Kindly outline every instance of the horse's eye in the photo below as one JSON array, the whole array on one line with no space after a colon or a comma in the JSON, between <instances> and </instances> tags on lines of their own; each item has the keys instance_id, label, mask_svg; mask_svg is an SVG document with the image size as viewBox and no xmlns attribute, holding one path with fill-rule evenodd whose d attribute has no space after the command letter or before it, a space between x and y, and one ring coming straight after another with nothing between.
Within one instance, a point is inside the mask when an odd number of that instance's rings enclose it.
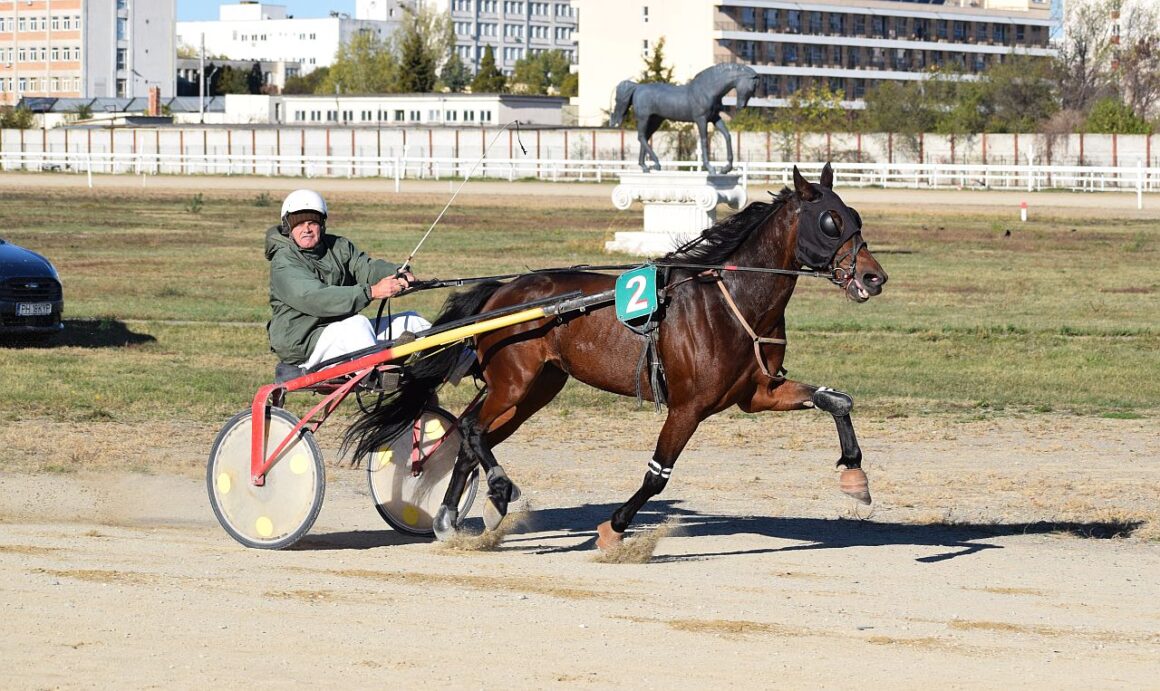
<instances>
[{"instance_id":1,"label":"horse's eye","mask_svg":"<svg viewBox=\"0 0 1160 691\"><path fill-rule=\"evenodd\" d=\"M840 237L840 231L832 213L828 210L821 213L818 220L819 226L824 235L835 238Z\"/></svg>"}]
</instances>

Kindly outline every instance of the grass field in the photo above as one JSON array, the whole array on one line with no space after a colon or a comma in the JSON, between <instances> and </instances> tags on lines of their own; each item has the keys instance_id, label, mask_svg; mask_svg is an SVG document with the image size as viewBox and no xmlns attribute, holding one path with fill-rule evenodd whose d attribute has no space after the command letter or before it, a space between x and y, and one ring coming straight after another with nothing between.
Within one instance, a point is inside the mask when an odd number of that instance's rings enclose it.
<instances>
[{"instance_id":1,"label":"grass field","mask_svg":"<svg viewBox=\"0 0 1160 691\"><path fill-rule=\"evenodd\" d=\"M786 364L793 378L851 391L864 416L948 415L969 418L1044 412L1123 417L1153 416L1160 401L1160 280L1154 271L1160 256L1156 222L1136 218L1039 216L1022 225L983 211L922 210L891 206L863 210L867 240L891 276L883 295L856 306L823 281L801 280L788 314L790 346ZM261 247L264 230L276 220L280 197L249 192L113 191L4 191L0 236L48 255L60 270L65 288L67 332L45 346L0 348L0 374L5 382L0 411L7 419L126 422L178 420L217 423L246 405L255 388L270 379L275 361L265 343L268 274ZM640 223L638 214L613 211L605 200L561 198L509 205L464 195L441 223L414 263L420 277L450 278L574 264L631 261L602 254L603 241ZM443 196L331 194L331 227L373 255L400 260L412 249L447 198ZM614 406L630 410L636 403L570 385L556 410ZM447 291L434 291L395 302L393 309L416 309L433 316ZM466 388L449 396L452 401L468 396Z\"/></svg>"}]
</instances>

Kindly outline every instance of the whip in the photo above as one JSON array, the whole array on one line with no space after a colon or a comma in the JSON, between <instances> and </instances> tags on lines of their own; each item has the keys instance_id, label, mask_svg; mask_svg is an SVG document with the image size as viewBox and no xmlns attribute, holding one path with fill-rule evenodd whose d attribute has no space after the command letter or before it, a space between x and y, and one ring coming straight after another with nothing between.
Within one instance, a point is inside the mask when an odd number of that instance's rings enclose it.
<instances>
[{"instance_id":1,"label":"whip","mask_svg":"<svg viewBox=\"0 0 1160 691\"><path fill-rule=\"evenodd\" d=\"M416 246L398 269L397 274L402 274L407 270L411 262L421 247L448 210L465 184L471 177L477 168L485 159L490 149L498 139L500 135L514 125L516 133L516 138L522 153L526 155L527 151L519 137L519 120L513 120L497 131L482 153L478 160L476 161L460 183L445 206L422 237Z\"/></svg>"}]
</instances>

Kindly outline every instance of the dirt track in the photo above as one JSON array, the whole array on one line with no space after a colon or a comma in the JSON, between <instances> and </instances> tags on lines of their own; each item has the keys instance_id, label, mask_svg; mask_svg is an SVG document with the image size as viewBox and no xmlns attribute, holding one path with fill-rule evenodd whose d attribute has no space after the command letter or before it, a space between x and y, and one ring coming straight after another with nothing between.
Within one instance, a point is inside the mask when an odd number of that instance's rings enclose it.
<instances>
[{"instance_id":1,"label":"dirt track","mask_svg":"<svg viewBox=\"0 0 1160 691\"><path fill-rule=\"evenodd\" d=\"M293 551L252 551L233 543L213 520L198 471L204 449L166 449L182 459L183 474L0 474L0 575L4 624L0 642L7 688L381 686L544 688L550 686L676 688L741 687L1156 688L1160 657L1159 441L1148 421L1030 418L958 424L911 419L861 424L876 508L869 521L853 520L851 504L836 492L832 422L808 413L707 422L679 463L668 490L641 515L641 528L675 515L681 523L647 564L596 564L591 529L634 489L642 476L656 417L638 414L619 426L597 419L538 418L500 453L511 474L524 488L533 509L496 552L455 552L389 531L371 507L361 471L331 467L326 503L314 530Z\"/></svg>"},{"instance_id":2,"label":"dirt track","mask_svg":"<svg viewBox=\"0 0 1160 691\"><path fill-rule=\"evenodd\" d=\"M639 413L563 417L548 412L535 418L498 454L532 504L525 521L493 552L455 552L390 531L375 514L360 471L331 467L325 507L311 534L292 551L250 551L229 540L210 512L200 473L215 430L29 422L10 423L0 430L0 442L15 467L66 467L81 454L87 467L155 469L149 473L0 473L0 648L5 688L399 687L866 688L1160 688L1160 442L1152 421L1033 416L964 423L920 418L857 421L876 503L869 520L859 520L837 489L833 423L812 412L707 421L679 462L668 490L638 517L644 530L673 515L681 522L645 565L595 563L591 530L639 485L660 418ZM1018 217L1018 193L850 190L851 203L1005 207ZM1138 213L1132 194L1053 194L1032 195L1032 211L1157 217L1155 197ZM278 192L303 181L250 178L125 178L97 178L97 192L117 187ZM472 203L527 204L555 204L546 194L576 195L605 206L610 187L478 183ZM84 186L83 176L0 175L0 187ZM324 190L394 198L387 181L310 181ZM442 201L450 191L445 183L405 183L404 193ZM331 458L334 436L320 439Z\"/></svg>"}]
</instances>

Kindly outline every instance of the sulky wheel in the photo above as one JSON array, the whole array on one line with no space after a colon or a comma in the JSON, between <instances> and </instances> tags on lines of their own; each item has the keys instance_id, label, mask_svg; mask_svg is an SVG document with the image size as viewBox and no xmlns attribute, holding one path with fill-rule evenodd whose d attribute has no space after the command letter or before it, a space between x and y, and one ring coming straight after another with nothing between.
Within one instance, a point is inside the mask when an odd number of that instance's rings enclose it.
<instances>
[{"instance_id":1,"label":"sulky wheel","mask_svg":"<svg viewBox=\"0 0 1160 691\"><path fill-rule=\"evenodd\" d=\"M266 549L282 549L295 543L311 528L322 506L325 488L325 472L321 453L311 432L304 430L285 448L266 475L264 485L256 486L251 481L251 410L244 410L226 423L213 444L207 467L207 486L211 507L222 526L235 540L248 547ZM299 420L283 408L268 407L266 453L271 453L287 437Z\"/></svg>"},{"instance_id":2,"label":"sulky wheel","mask_svg":"<svg viewBox=\"0 0 1160 691\"><path fill-rule=\"evenodd\" d=\"M433 537L433 518L443 500L462 441L454 416L440 408L426 408L413 428L371 454L368 465L368 475L370 490L379 514L395 530L415 536ZM477 491L478 469L474 469L467 481L467 486L460 504L459 516L465 516L470 509ZM416 475L413 464L416 459L422 459L421 470Z\"/></svg>"}]
</instances>

